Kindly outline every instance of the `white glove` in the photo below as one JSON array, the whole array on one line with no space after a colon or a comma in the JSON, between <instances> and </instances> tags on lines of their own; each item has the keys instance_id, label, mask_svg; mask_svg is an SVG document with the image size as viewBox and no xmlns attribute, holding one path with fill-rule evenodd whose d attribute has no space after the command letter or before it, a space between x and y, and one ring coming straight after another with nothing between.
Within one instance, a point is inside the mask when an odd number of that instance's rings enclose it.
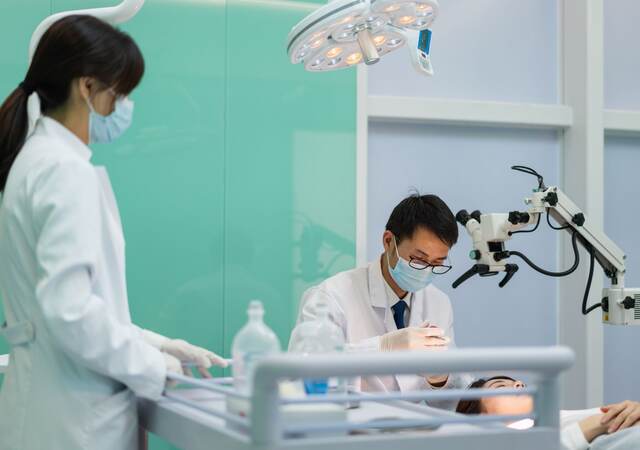
<instances>
[{"instance_id":1,"label":"white glove","mask_svg":"<svg viewBox=\"0 0 640 450\"><path fill-rule=\"evenodd\" d=\"M194 365L202 376L208 378L212 378L207 369L214 365L224 368L228 366L227 361L209 350L190 344L183 340L168 338L148 330L142 330L142 335L145 341L161 351L178 359L184 365ZM189 374L188 368L184 373Z\"/></svg>"},{"instance_id":2,"label":"white glove","mask_svg":"<svg viewBox=\"0 0 640 450\"><path fill-rule=\"evenodd\" d=\"M183 340L177 339L169 339L161 346L161 351L173 356L180 360L184 364L191 364L195 365L199 373L204 377L211 378L211 376L207 369L215 365L223 368L228 366L228 362L223 358L208 350L191 344Z\"/></svg>"},{"instance_id":3,"label":"white glove","mask_svg":"<svg viewBox=\"0 0 640 450\"><path fill-rule=\"evenodd\" d=\"M183 375L184 371L181 363L178 359L173 356L166 353L162 353L165 359L166 369L167 375L171 373L176 374ZM177 386L177 382L173 380L167 380L166 386L170 388Z\"/></svg>"},{"instance_id":4,"label":"white glove","mask_svg":"<svg viewBox=\"0 0 640 450\"><path fill-rule=\"evenodd\" d=\"M182 375L184 374L183 368L181 363L178 359L171 355L166 353L162 353L165 359L167 375L170 373Z\"/></svg>"},{"instance_id":5,"label":"white glove","mask_svg":"<svg viewBox=\"0 0 640 450\"><path fill-rule=\"evenodd\" d=\"M449 379L449 375L447 374L436 375L428 374L424 374L422 375L431 386L435 388L440 388L444 387L447 383ZM441 328L431 324L429 322L425 322L420 326L439 330L442 332L442 336L446 342L444 345L439 346L435 346L430 350L447 350L451 339L445 336Z\"/></svg>"},{"instance_id":6,"label":"white glove","mask_svg":"<svg viewBox=\"0 0 640 450\"><path fill-rule=\"evenodd\" d=\"M380 342L379 347L381 351L396 351L419 350L435 350L444 349L448 346L450 339L444 335L443 331L437 327L408 327L396 331L390 332L380 337Z\"/></svg>"}]
</instances>

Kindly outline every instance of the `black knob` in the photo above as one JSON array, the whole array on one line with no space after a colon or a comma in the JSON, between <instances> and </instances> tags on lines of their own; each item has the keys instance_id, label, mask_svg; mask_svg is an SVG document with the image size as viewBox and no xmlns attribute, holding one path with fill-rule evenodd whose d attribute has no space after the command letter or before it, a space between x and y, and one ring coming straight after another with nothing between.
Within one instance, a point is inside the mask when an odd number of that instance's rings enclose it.
<instances>
[{"instance_id":1,"label":"black knob","mask_svg":"<svg viewBox=\"0 0 640 450\"><path fill-rule=\"evenodd\" d=\"M525 223L529 222L530 218L530 214L526 212L512 211L510 213L509 211L508 221L513 224L516 225L521 223Z\"/></svg>"},{"instance_id":2,"label":"black knob","mask_svg":"<svg viewBox=\"0 0 640 450\"><path fill-rule=\"evenodd\" d=\"M481 258L481 254L479 250L472 250L469 255L471 259L475 260L479 260Z\"/></svg>"},{"instance_id":3,"label":"black knob","mask_svg":"<svg viewBox=\"0 0 640 450\"><path fill-rule=\"evenodd\" d=\"M456 215L456 219L461 225L466 226L467 223L470 219L471 218L468 212L468 211L463 209L459 211Z\"/></svg>"},{"instance_id":4,"label":"black knob","mask_svg":"<svg viewBox=\"0 0 640 450\"><path fill-rule=\"evenodd\" d=\"M543 201L547 202L551 206L556 206L558 202L558 197L557 193L553 192L549 192L543 199Z\"/></svg>"},{"instance_id":5,"label":"black knob","mask_svg":"<svg viewBox=\"0 0 640 450\"><path fill-rule=\"evenodd\" d=\"M481 221L481 212L478 210L476 210L471 213L471 217L480 223Z\"/></svg>"},{"instance_id":6,"label":"black knob","mask_svg":"<svg viewBox=\"0 0 640 450\"><path fill-rule=\"evenodd\" d=\"M572 222L577 225L582 227L585 222L585 217L582 213L578 213L572 217Z\"/></svg>"},{"instance_id":7,"label":"black knob","mask_svg":"<svg viewBox=\"0 0 640 450\"><path fill-rule=\"evenodd\" d=\"M510 255L508 251L500 251L494 253L494 260L497 262L502 261L500 260L506 259L510 257Z\"/></svg>"},{"instance_id":8,"label":"black knob","mask_svg":"<svg viewBox=\"0 0 640 450\"><path fill-rule=\"evenodd\" d=\"M622 304L626 310L635 308L635 304L636 302L634 298L628 296L623 300Z\"/></svg>"}]
</instances>

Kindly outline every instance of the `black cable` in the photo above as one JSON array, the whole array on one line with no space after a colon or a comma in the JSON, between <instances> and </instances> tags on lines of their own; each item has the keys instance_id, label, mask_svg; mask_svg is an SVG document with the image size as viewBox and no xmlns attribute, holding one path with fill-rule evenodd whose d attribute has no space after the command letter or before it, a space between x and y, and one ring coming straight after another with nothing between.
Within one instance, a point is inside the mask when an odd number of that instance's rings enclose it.
<instances>
[{"instance_id":1,"label":"black cable","mask_svg":"<svg viewBox=\"0 0 640 450\"><path fill-rule=\"evenodd\" d=\"M521 171L521 172L533 175L537 177L539 174L533 169L527 166L517 165L513 165L515 166L511 166L511 169L517 171Z\"/></svg>"},{"instance_id":2,"label":"black cable","mask_svg":"<svg viewBox=\"0 0 640 450\"><path fill-rule=\"evenodd\" d=\"M560 227L556 227L551 223L550 219L550 215L548 209L546 214L547 218L547 222L550 228L554 229L555 230L564 230L569 228L572 227L568 224L564 226Z\"/></svg>"},{"instance_id":3,"label":"black cable","mask_svg":"<svg viewBox=\"0 0 640 450\"><path fill-rule=\"evenodd\" d=\"M602 303L597 303L587 308L587 302L592 282L594 272L595 260L595 254L592 246L590 245L588 249L590 256L590 265L588 277L585 292L583 297L582 308L582 314L585 315L602 306Z\"/></svg>"},{"instance_id":4,"label":"black cable","mask_svg":"<svg viewBox=\"0 0 640 450\"><path fill-rule=\"evenodd\" d=\"M510 232L509 231L509 235L511 235L521 233L530 233L536 231L540 223L540 215L538 215L538 218L535 227L531 229L521 230Z\"/></svg>"},{"instance_id":5,"label":"black cable","mask_svg":"<svg viewBox=\"0 0 640 450\"><path fill-rule=\"evenodd\" d=\"M544 181L543 180L543 176L541 175L533 169L529 167L525 166L516 165L511 167L512 170L518 171L529 174L534 176L538 179L539 189L545 189Z\"/></svg>"},{"instance_id":6,"label":"black cable","mask_svg":"<svg viewBox=\"0 0 640 450\"><path fill-rule=\"evenodd\" d=\"M525 263L538 272L548 276L555 277L563 277L568 275L574 272L577 268L580 260L578 247L577 244L577 231L574 231L572 237L572 245L574 253L575 259L574 263L571 268L565 271L561 272L552 272L541 268L536 265L527 257L523 253L516 251L508 251L509 256L517 256L524 260Z\"/></svg>"}]
</instances>

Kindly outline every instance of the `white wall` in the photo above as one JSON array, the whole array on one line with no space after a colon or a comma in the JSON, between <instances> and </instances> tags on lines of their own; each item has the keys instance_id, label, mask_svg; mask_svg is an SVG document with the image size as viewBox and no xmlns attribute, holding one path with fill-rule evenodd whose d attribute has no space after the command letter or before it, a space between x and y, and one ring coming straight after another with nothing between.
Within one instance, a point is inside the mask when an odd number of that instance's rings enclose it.
<instances>
[{"instance_id":1,"label":"white wall","mask_svg":"<svg viewBox=\"0 0 640 450\"><path fill-rule=\"evenodd\" d=\"M428 79L409 68L407 46L389 55L369 70L369 93L376 95L391 95L433 97L463 99L552 103L556 103L557 57L556 45L557 29L556 0L441 0L440 16L434 21L431 54L436 76Z\"/></svg>"},{"instance_id":2,"label":"white wall","mask_svg":"<svg viewBox=\"0 0 640 450\"><path fill-rule=\"evenodd\" d=\"M640 111L640 90L639 85L640 63L640 53L637 36L638 22L640 18L640 3L636 0L605 0L604 5L604 77L605 107L612 109L624 109Z\"/></svg>"}]
</instances>

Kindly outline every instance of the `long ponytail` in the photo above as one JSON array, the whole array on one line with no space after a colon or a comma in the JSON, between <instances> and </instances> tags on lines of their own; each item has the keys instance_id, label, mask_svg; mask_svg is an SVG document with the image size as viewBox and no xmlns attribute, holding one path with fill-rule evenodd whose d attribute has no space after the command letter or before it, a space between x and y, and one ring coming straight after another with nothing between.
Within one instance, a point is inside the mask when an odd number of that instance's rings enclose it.
<instances>
[{"instance_id":1,"label":"long ponytail","mask_svg":"<svg viewBox=\"0 0 640 450\"><path fill-rule=\"evenodd\" d=\"M28 121L27 108L28 98L30 94L25 87L25 83L21 83L21 85L15 89L5 101L0 108L0 192L4 190L10 169L25 141L28 129Z\"/></svg>"},{"instance_id":2,"label":"long ponytail","mask_svg":"<svg viewBox=\"0 0 640 450\"><path fill-rule=\"evenodd\" d=\"M94 17L83 15L72 15L55 22L41 38L24 81L9 95L0 108L0 193L4 191L12 165L25 143L29 126L28 109L28 100L31 94L36 93L40 97L41 113L45 114L65 104L70 96L72 80L84 77L93 77L120 95L128 95L140 82L144 73L144 59L137 45L129 35Z\"/></svg>"}]
</instances>

